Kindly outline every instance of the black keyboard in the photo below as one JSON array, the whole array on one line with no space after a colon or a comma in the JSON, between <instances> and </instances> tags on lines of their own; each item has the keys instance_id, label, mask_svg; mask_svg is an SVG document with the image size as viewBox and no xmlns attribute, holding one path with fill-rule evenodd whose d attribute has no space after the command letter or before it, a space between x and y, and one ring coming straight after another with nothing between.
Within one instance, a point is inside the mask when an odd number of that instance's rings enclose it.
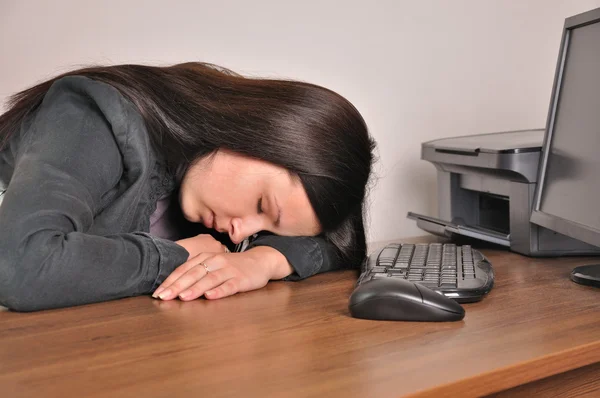
<instances>
[{"instance_id":1,"label":"black keyboard","mask_svg":"<svg viewBox=\"0 0 600 398\"><path fill-rule=\"evenodd\" d=\"M494 280L494 274L491 264L483 254L467 245L461 246L449 243L409 244L394 243L387 246L370 255L364 263L362 271L356 286L371 280L379 278L400 278L420 284L461 303L478 301L492 289Z\"/></svg>"}]
</instances>

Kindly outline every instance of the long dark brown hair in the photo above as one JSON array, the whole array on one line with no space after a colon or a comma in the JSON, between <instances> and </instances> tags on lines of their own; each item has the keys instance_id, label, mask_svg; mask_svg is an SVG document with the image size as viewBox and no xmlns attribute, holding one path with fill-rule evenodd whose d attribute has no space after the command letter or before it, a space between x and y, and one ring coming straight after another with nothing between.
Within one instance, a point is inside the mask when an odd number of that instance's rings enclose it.
<instances>
[{"instance_id":1,"label":"long dark brown hair","mask_svg":"<svg viewBox=\"0 0 600 398\"><path fill-rule=\"evenodd\" d=\"M302 82L285 80L248 78L216 65L192 62L165 67L137 65L124 65L93 67L71 71L14 95L8 102L9 110L0 117L0 149L6 144L11 134L18 129L25 117L38 106L53 82L65 76L80 75L112 85L139 109L153 144L164 157L170 170L177 170L220 149L226 149L284 167L300 179L322 227L324 236L337 247L340 259L345 267L358 267L366 255L364 220L365 198L373 161L374 142L361 115L351 103L337 93L319 86Z\"/></svg>"}]
</instances>

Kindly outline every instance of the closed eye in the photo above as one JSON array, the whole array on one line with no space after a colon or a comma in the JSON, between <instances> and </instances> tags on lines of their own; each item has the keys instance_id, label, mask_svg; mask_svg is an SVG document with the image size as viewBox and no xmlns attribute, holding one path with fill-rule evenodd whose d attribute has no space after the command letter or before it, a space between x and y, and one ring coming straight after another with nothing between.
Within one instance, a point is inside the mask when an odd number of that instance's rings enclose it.
<instances>
[{"instance_id":1,"label":"closed eye","mask_svg":"<svg viewBox=\"0 0 600 398\"><path fill-rule=\"evenodd\" d=\"M257 205L257 212L258 214L262 214L264 212L262 208L262 198L263 197L259 198Z\"/></svg>"}]
</instances>

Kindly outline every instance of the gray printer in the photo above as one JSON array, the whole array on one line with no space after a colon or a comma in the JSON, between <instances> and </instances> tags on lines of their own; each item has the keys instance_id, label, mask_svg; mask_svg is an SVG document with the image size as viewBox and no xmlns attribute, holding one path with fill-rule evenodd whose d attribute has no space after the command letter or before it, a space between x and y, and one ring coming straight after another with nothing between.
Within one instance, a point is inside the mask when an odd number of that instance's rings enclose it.
<instances>
[{"instance_id":1,"label":"gray printer","mask_svg":"<svg viewBox=\"0 0 600 398\"><path fill-rule=\"evenodd\" d=\"M537 181L538 167L544 136L544 129L536 129L447 138L422 143L421 158L433 163L437 170L437 183L439 215L435 217L408 212L408 217L415 220L421 229L436 235L452 238L461 236L473 238L509 247L512 251L531 256L548 256L600 254L599 249L529 222Z\"/></svg>"}]
</instances>

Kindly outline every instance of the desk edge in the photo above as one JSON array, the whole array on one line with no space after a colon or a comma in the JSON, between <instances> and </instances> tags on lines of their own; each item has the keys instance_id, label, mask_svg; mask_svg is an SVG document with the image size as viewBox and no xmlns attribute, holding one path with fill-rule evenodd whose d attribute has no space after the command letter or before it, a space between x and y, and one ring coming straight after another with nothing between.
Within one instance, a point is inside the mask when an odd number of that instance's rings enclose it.
<instances>
[{"instance_id":1,"label":"desk edge","mask_svg":"<svg viewBox=\"0 0 600 398\"><path fill-rule=\"evenodd\" d=\"M529 360L506 366L463 379L420 391L406 396L411 398L450 397L460 396L465 397L479 397L505 390L556 375L562 373L600 362L600 340Z\"/></svg>"}]
</instances>

